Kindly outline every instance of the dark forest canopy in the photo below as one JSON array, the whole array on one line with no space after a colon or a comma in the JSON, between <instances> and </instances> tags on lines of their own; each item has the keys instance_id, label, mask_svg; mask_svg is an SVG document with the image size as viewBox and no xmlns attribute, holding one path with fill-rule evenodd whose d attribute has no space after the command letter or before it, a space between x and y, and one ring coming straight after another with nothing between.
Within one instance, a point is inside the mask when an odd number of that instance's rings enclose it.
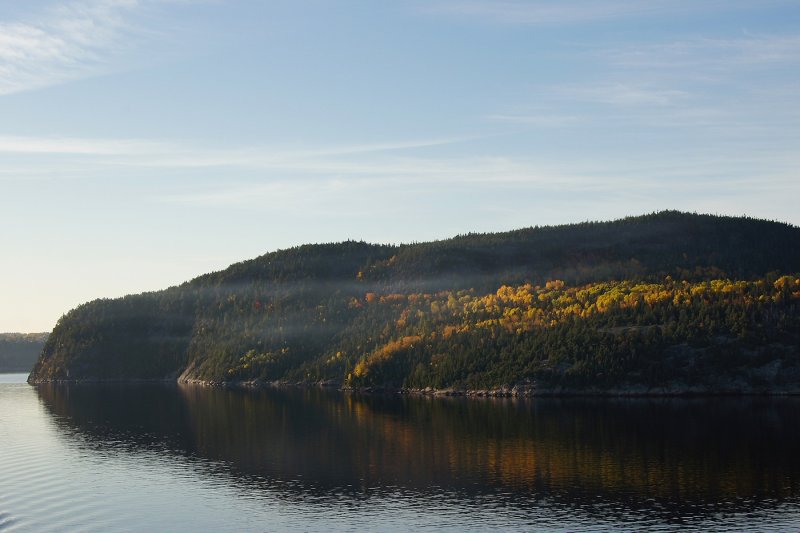
<instances>
[{"instance_id":1,"label":"dark forest canopy","mask_svg":"<svg viewBox=\"0 0 800 533\"><path fill-rule=\"evenodd\" d=\"M497 234L469 234L442 241L395 246L351 242L303 246L270 253L163 291L87 303L69 312L57 324L31 376L31 381L162 379L198 380L217 383L259 380L301 382L331 381L352 386L476 389L533 384L541 390L800 390L800 312L800 228L779 222L668 211L614 221L531 228Z\"/></svg>"},{"instance_id":2,"label":"dark forest canopy","mask_svg":"<svg viewBox=\"0 0 800 533\"><path fill-rule=\"evenodd\" d=\"M37 360L47 339L49 333L0 333L0 372L30 372Z\"/></svg>"}]
</instances>

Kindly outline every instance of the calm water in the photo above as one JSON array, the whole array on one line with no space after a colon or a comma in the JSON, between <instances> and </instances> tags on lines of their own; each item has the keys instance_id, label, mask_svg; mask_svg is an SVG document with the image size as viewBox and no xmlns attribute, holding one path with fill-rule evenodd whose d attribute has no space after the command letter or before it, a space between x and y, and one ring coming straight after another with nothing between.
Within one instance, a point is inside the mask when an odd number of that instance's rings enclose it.
<instances>
[{"instance_id":1,"label":"calm water","mask_svg":"<svg viewBox=\"0 0 800 533\"><path fill-rule=\"evenodd\" d=\"M0 530L67 531L189 530L240 531L502 530L506 531L695 530L738 531L799 530L800 522L800 401L792 399L640 400L543 400L531 401L364 397L317 391L268 391L256 393L156 386L27 386L22 375L0 376Z\"/></svg>"}]
</instances>

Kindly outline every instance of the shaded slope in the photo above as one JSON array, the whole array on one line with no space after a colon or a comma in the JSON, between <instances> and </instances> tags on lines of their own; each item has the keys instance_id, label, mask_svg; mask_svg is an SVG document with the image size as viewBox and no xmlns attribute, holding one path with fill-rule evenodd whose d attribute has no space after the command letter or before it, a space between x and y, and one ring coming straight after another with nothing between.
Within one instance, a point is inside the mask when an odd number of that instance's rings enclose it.
<instances>
[{"instance_id":1,"label":"shaded slope","mask_svg":"<svg viewBox=\"0 0 800 533\"><path fill-rule=\"evenodd\" d=\"M40 354L49 334L45 333L2 333L0 336L0 373L5 372L28 372L32 369Z\"/></svg>"}]
</instances>

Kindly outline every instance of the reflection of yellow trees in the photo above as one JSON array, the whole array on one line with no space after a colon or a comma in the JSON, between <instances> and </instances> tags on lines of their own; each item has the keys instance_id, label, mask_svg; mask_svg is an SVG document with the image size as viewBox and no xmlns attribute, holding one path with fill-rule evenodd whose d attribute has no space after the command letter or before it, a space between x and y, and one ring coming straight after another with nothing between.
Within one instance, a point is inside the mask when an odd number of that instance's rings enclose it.
<instances>
[{"instance_id":1,"label":"reflection of yellow trees","mask_svg":"<svg viewBox=\"0 0 800 533\"><path fill-rule=\"evenodd\" d=\"M391 469L392 475L420 475L437 479L477 479L517 490L557 492L583 490L662 499L701 499L712 494L732 497L774 490L786 497L794 490L780 483L781 473L752 460L752 442L722 444L724 436L714 435L711 427L702 428L695 414L689 428L702 434L700 441L667 432L647 430L636 426L648 414L645 408L641 418L627 419L614 409L542 409L533 414L528 407L520 409L510 402L483 402L473 405L439 399L410 398L407 403L408 417L374 408L372 399L351 397L347 401L349 414L357 424L351 428L360 435L369 435L370 452L359 454L359 459ZM656 410L667 417L664 422L685 429L685 419L672 418L668 410ZM720 455L716 446L721 446L726 451Z\"/></svg>"},{"instance_id":2,"label":"reflection of yellow trees","mask_svg":"<svg viewBox=\"0 0 800 533\"><path fill-rule=\"evenodd\" d=\"M748 444L732 445L720 456L714 448L724 436L711 436L712 428L705 429L708 439L700 443L673 434L673 441L665 440L665 435L642 433L633 420L615 419L614 414L595 409L567 413L541 412L534 417L525 409L515 409L509 404L490 404L479 409L470 410L438 400L413 399L419 404L412 420L402 420L368 408L360 410L358 420L364 431L379 431L387 455L377 460L384 463L406 462L409 469L418 464L439 475L487 477L489 481L510 488L534 491L543 488L555 492L582 489L608 493L633 494L667 500L671 498L698 499L715 493L730 497L762 492L768 489L786 495L792 492L791 487L781 485L779 471L763 472L750 455L753 451ZM500 425L485 424L489 417L502 421ZM458 421L454 414L465 417L468 425ZM482 424L493 429L476 429Z\"/></svg>"},{"instance_id":3,"label":"reflection of yellow trees","mask_svg":"<svg viewBox=\"0 0 800 533\"><path fill-rule=\"evenodd\" d=\"M311 491L317 487L397 486L429 490L432 485L448 489L492 491L496 488L570 498L601 495L612 503L651 500L679 505L691 501L797 497L800 466L794 443L798 440L797 402L789 399L761 404L754 400L676 401L463 401L458 399L361 397L313 390L274 390L251 393L194 387L169 388L67 387L48 385L37 388L39 399L58 425L67 426L63 439L79 438L81 445L108 446L117 454L140 447L201 456L214 466L213 473L231 472L263 479L300 479Z\"/></svg>"}]
</instances>

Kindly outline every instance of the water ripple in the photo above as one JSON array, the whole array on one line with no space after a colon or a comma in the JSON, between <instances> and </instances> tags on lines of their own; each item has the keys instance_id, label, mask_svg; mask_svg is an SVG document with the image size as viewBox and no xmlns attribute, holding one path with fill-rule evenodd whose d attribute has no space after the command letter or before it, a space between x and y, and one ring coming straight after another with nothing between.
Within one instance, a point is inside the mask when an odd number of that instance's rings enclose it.
<instances>
[{"instance_id":1,"label":"water ripple","mask_svg":"<svg viewBox=\"0 0 800 533\"><path fill-rule=\"evenodd\" d=\"M509 403L447 402L284 394L243 394L226 391L185 391L166 388L33 388L23 384L0 385L0 531L252 530L369 531L477 531L496 530L573 532L714 530L719 531L797 530L800 523L800 464L792 443L800 441L797 404L760 407L748 404L613 404L539 403L533 413Z\"/></svg>"}]
</instances>

